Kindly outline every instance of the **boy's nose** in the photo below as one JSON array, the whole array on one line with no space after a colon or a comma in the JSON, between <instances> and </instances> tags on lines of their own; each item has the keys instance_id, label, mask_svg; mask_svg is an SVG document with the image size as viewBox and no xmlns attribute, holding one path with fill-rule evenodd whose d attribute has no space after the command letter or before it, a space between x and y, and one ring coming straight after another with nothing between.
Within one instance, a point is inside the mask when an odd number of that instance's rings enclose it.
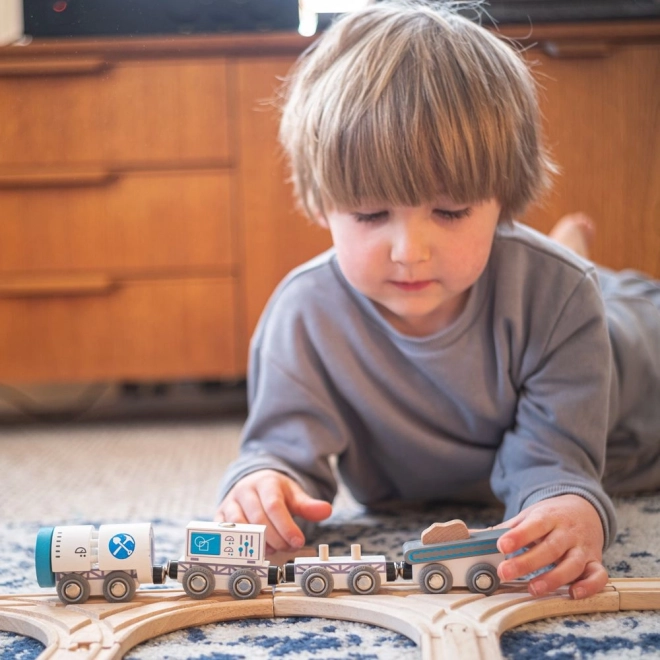
<instances>
[{"instance_id":1,"label":"boy's nose","mask_svg":"<svg viewBox=\"0 0 660 660\"><path fill-rule=\"evenodd\" d=\"M392 241L391 250L391 261L404 265L412 265L424 262L429 260L431 251L429 243L423 232L411 228L398 232Z\"/></svg>"}]
</instances>

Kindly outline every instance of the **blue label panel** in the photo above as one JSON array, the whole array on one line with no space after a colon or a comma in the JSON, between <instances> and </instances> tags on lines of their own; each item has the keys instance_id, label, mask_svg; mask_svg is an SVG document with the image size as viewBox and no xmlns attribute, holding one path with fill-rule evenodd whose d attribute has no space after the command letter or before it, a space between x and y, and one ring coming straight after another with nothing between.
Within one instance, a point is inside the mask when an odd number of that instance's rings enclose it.
<instances>
[{"instance_id":1,"label":"blue label panel","mask_svg":"<svg viewBox=\"0 0 660 660\"><path fill-rule=\"evenodd\" d=\"M221 534L217 533L201 532L191 532L190 549L190 555L220 555L221 541Z\"/></svg>"}]
</instances>

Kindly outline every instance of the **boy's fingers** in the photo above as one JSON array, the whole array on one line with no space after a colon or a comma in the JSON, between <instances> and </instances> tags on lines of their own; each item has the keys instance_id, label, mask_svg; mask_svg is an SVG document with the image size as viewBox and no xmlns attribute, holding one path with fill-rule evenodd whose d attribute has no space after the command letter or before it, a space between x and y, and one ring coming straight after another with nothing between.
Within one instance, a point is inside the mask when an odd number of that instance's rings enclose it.
<instances>
[{"instance_id":1,"label":"boy's fingers","mask_svg":"<svg viewBox=\"0 0 660 660\"><path fill-rule=\"evenodd\" d=\"M505 554L516 552L535 543L546 536L553 529L553 524L551 518L535 515L529 515L526 519L518 524L509 531L501 536L496 544L499 551Z\"/></svg>"},{"instance_id":2,"label":"boy's fingers","mask_svg":"<svg viewBox=\"0 0 660 660\"><path fill-rule=\"evenodd\" d=\"M328 502L310 497L297 483L291 482L286 494L286 502L292 514L300 516L307 520L314 522L318 522L327 518L332 514L332 505Z\"/></svg>"},{"instance_id":3,"label":"boy's fingers","mask_svg":"<svg viewBox=\"0 0 660 660\"><path fill-rule=\"evenodd\" d=\"M505 520L494 527L494 529L505 528L514 528L518 525L523 522L526 516L529 512L527 510L523 510L513 517L509 519Z\"/></svg>"},{"instance_id":4,"label":"boy's fingers","mask_svg":"<svg viewBox=\"0 0 660 660\"><path fill-rule=\"evenodd\" d=\"M596 560L588 563L582 576L569 589L570 596L576 600L594 595L602 590L606 585L609 578L607 572L602 564Z\"/></svg>"},{"instance_id":5,"label":"boy's fingers","mask_svg":"<svg viewBox=\"0 0 660 660\"><path fill-rule=\"evenodd\" d=\"M565 585L572 583L584 574L585 566L585 557L583 551L578 548L571 548L566 555L555 567L530 581L529 586L529 590L532 595L541 596L554 591Z\"/></svg>"},{"instance_id":6,"label":"boy's fingers","mask_svg":"<svg viewBox=\"0 0 660 660\"><path fill-rule=\"evenodd\" d=\"M520 554L511 557L501 564L498 571L501 577L506 580L511 580L519 578L564 560L571 546L566 536L554 530L541 541ZM579 567L578 572L571 576L570 581L578 576L584 564Z\"/></svg>"},{"instance_id":7,"label":"boy's fingers","mask_svg":"<svg viewBox=\"0 0 660 660\"><path fill-rule=\"evenodd\" d=\"M298 502L296 506L297 514L309 521L314 522L319 522L328 518L332 513L332 506L330 503L320 500L310 498L305 501Z\"/></svg>"},{"instance_id":8,"label":"boy's fingers","mask_svg":"<svg viewBox=\"0 0 660 660\"><path fill-rule=\"evenodd\" d=\"M284 550L302 547L305 541L304 536L292 516L299 516L315 523L330 516L332 512L332 506L327 502L315 499L306 494L297 482L281 472L265 470L251 474L234 487L216 513L216 521L221 519L234 522L244 522L268 525L266 539L268 546L274 550Z\"/></svg>"},{"instance_id":9,"label":"boy's fingers","mask_svg":"<svg viewBox=\"0 0 660 660\"><path fill-rule=\"evenodd\" d=\"M215 521L220 522L247 523L248 520L240 505L233 499L226 499L218 509L215 516Z\"/></svg>"},{"instance_id":10,"label":"boy's fingers","mask_svg":"<svg viewBox=\"0 0 660 660\"><path fill-rule=\"evenodd\" d=\"M287 538L286 519L297 529L283 503L282 484L275 478L264 475L258 479L244 480L232 489L219 508L219 513L226 521L231 522L267 525L266 536L267 545L276 550L284 550L289 548L290 544ZM284 534L281 533L284 526Z\"/></svg>"},{"instance_id":11,"label":"boy's fingers","mask_svg":"<svg viewBox=\"0 0 660 660\"><path fill-rule=\"evenodd\" d=\"M286 505L282 484L277 480L268 479L258 485L256 491L250 491L244 495L243 505L251 520L268 526L266 534L267 543L276 551L288 549L294 547L302 547L305 541L298 527L294 522ZM299 539L300 546L297 545Z\"/></svg>"}]
</instances>

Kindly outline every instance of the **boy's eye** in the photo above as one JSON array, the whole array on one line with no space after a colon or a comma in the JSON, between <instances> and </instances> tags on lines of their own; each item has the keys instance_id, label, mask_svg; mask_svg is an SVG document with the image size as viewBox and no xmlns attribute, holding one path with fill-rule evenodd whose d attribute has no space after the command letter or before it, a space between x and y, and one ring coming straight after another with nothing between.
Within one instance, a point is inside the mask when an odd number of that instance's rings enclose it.
<instances>
[{"instance_id":1,"label":"boy's eye","mask_svg":"<svg viewBox=\"0 0 660 660\"><path fill-rule=\"evenodd\" d=\"M376 222L384 220L388 217L388 211L380 211L372 213L354 213L355 219L359 222Z\"/></svg>"},{"instance_id":2,"label":"boy's eye","mask_svg":"<svg viewBox=\"0 0 660 660\"><path fill-rule=\"evenodd\" d=\"M434 209L434 214L446 220L458 220L467 217L471 214L471 207L465 207L467 208L456 210Z\"/></svg>"},{"instance_id":3,"label":"boy's eye","mask_svg":"<svg viewBox=\"0 0 660 660\"><path fill-rule=\"evenodd\" d=\"M452 210L437 208L433 209L433 213L435 216L447 221L453 221L461 219L470 215L472 210L469 206L462 209ZM362 213L356 212L353 214L357 222L368 223L374 223L384 221L389 217L389 212L385 210L369 213Z\"/></svg>"}]
</instances>

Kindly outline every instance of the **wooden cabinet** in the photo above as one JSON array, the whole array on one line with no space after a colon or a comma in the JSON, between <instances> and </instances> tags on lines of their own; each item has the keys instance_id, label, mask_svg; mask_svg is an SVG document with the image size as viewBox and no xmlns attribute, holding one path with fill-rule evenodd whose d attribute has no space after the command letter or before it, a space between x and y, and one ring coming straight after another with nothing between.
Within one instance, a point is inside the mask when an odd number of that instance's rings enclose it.
<instances>
[{"instance_id":1,"label":"wooden cabinet","mask_svg":"<svg viewBox=\"0 0 660 660\"><path fill-rule=\"evenodd\" d=\"M0 51L0 346L0 380L7 382L54 382L133 379L236 378L245 374L245 364L240 299L237 151L235 117L230 120L232 62L221 53L210 56L199 50L181 57L163 52L133 54L129 48L107 53L102 43L81 45L82 52L70 52L71 43Z\"/></svg>"},{"instance_id":2,"label":"wooden cabinet","mask_svg":"<svg viewBox=\"0 0 660 660\"><path fill-rule=\"evenodd\" d=\"M295 210L291 187L287 183L288 171L277 143L278 121L271 104L278 83L294 62L294 58L275 58L265 61L255 58L244 58L237 62L236 71L238 114L240 118L239 139L241 149L240 186L247 194L241 194L239 212L243 235L241 261L243 268L243 314L247 333L251 334L257 323L262 310L277 283L294 267L329 247L331 243L328 232L313 224Z\"/></svg>"},{"instance_id":3,"label":"wooden cabinet","mask_svg":"<svg viewBox=\"0 0 660 660\"><path fill-rule=\"evenodd\" d=\"M328 233L310 224L294 209L286 168L277 144L277 114L271 103L280 80L309 40L290 34L51 41L0 50L0 382L28 383L105 380L204 379L241 378L245 373L249 338L269 295L287 271L330 245ZM635 267L660 275L660 22L633 22L616 25L541 26L531 34L521 28L501 30L527 44L542 86L541 102L552 152L562 171L550 196L523 219L545 231L563 213L581 209L593 215L598 225L595 259L613 267Z\"/></svg>"},{"instance_id":4,"label":"wooden cabinet","mask_svg":"<svg viewBox=\"0 0 660 660\"><path fill-rule=\"evenodd\" d=\"M593 259L614 269L635 268L660 278L660 24L655 24L656 36L619 43L613 34L594 35L590 41L545 46L553 55L548 55L541 48L531 51L530 57L538 63L535 68L541 87L540 98L550 149L561 170L553 189L540 206L531 210L524 220L546 232L561 215L578 210L585 211L595 219L597 230L593 253Z\"/></svg>"}]
</instances>

